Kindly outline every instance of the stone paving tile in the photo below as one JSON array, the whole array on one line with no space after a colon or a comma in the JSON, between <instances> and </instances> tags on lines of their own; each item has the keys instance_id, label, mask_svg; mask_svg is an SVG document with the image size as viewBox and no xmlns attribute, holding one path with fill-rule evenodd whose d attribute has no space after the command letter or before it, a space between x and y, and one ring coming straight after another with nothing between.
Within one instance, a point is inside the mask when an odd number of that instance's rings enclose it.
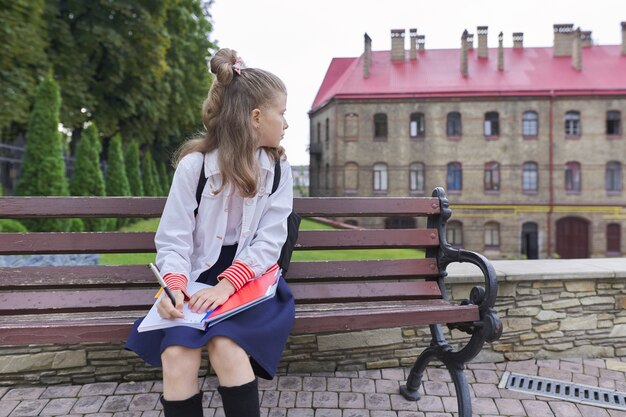
<instances>
[{"instance_id":1,"label":"stone paving tile","mask_svg":"<svg viewBox=\"0 0 626 417\"><path fill-rule=\"evenodd\" d=\"M547 402L535 400L522 400L522 405L523 403L525 409L528 416L539 417L554 417L554 413L551 410Z\"/></svg>"},{"instance_id":2,"label":"stone paving tile","mask_svg":"<svg viewBox=\"0 0 626 417\"><path fill-rule=\"evenodd\" d=\"M118 384L113 382L108 383L93 383L84 385L80 391L78 395L81 397L87 396L108 395L112 395L115 391Z\"/></svg>"},{"instance_id":3,"label":"stone paving tile","mask_svg":"<svg viewBox=\"0 0 626 417\"><path fill-rule=\"evenodd\" d=\"M443 382L451 382L451 378L449 373L447 369L435 368L427 368L426 373L427 374L430 381Z\"/></svg>"},{"instance_id":4,"label":"stone paving tile","mask_svg":"<svg viewBox=\"0 0 626 417\"><path fill-rule=\"evenodd\" d=\"M297 391L302 390L302 382L303 378L295 376L280 376L278 379L278 389L282 391Z\"/></svg>"},{"instance_id":5,"label":"stone paving tile","mask_svg":"<svg viewBox=\"0 0 626 417\"><path fill-rule=\"evenodd\" d=\"M397 417L397 413L393 411L385 410L373 410L369 413L371 417Z\"/></svg>"},{"instance_id":6,"label":"stone paving tile","mask_svg":"<svg viewBox=\"0 0 626 417\"><path fill-rule=\"evenodd\" d=\"M339 407L344 408L363 409L365 406L364 394L360 393L347 392L340 392L339 395Z\"/></svg>"},{"instance_id":7,"label":"stone paving tile","mask_svg":"<svg viewBox=\"0 0 626 417\"><path fill-rule=\"evenodd\" d=\"M498 365L490 362L481 362L479 363L468 363L467 366L468 369L479 369L496 370Z\"/></svg>"},{"instance_id":8,"label":"stone paving tile","mask_svg":"<svg viewBox=\"0 0 626 417\"><path fill-rule=\"evenodd\" d=\"M295 406L298 408L311 408L312 406L313 394L312 392L302 391L303 392L298 392L296 396L296 402Z\"/></svg>"},{"instance_id":9,"label":"stone paving tile","mask_svg":"<svg viewBox=\"0 0 626 417\"><path fill-rule=\"evenodd\" d=\"M443 412L444 410L443 403L440 397L434 396L423 396L417 403L418 411L427 412Z\"/></svg>"},{"instance_id":10,"label":"stone paving tile","mask_svg":"<svg viewBox=\"0 0 626 417\"><path fill-rule=\"evenodd\" d=\"M11 389L3 396L2 400L19 400L17 401L26 400L34 400L39 398L46 389L43 387L36 387L32 388L17 388Z\"/></svg>"},{"instance_id":11,"label":"stone paving tile","mask_svg":"<svg viewBox=\"0 0 626 417\"><path fill-rule=\"evenodd\" d=\"M81 385L69 385L67 386L51 386L46 388L39 398L62 398L77 397L78 393L82 387Z\"/></svg>"},{"instance_id":12,"label":"stone paving tile","mask_svg":"<svg viewBox=\"0 0 626 417\"><path fill-rule=\"evenodd\" d=\"M584 359L583 361L583 365L586 366L593 366L599 368L606 368L606 364L604 359Z\"/></svg>"},{"instance_id":13,"label":"stone paving tile","mask_svg":"<svg viewBox=\"0 0 626 417\"><path fill-rule=\"evenodd\" d=\"M204 391L215 391L217 388L219 384L217 377L207 377L201 386L201 390ZM259 389L262 385L261 381L265 381L260 379L259 380ZM162 388L161 391L162 393Z\"/></svg>"},{"instance_id":14,"label":"stone paving tile","mask_svg":"<svg viewBox=\"0 0 626 417\"><path fill-rule=\"evenodd\" d=\"M352 392L368 393L372 393L376 392L374 380L370 379L358 378L351 379Z\"/></svg>"},{"instance_id":15,"label":"stone paving tile","mask_svg":"<svg viewBox=\"0 0 626 417\"><path fill-rule=\"evenodd\" d=\"M560 364L560 369L563 370L569 371L575 373L581 373L584 371L584 367L582 363L573 362L567 361L561 361Z\"/></svg>"},{"instance_id":16,"label":"stone paving tile","mask_svg":"<svg viewBox=\"0 0 626 417\"><path fill-rule=\"evenodd\" d=\"M315 417L342 417L342 411L339 409L329 409L321 408L315 410Z\"/></svg>"},{"instance_id":17,"label":"stone paving tile","mask_svg":"<svg viewBox=\"0 0 626 417\"><path fill-rule=\"evenodd\" d=\"M528 375L537 375L538 367L533 360L528 361L524 361L508 362L506 364L506 370L511 372L522 373Z\"/></svg>"},{"instance_id":18,"label":"stone paving tile","mask_svg":"<svg viewBox=\"0 0 626 417\"><path fill-rule=\"evenodd\" d=\"M125 411L123 412L117 412L113 414L113 417L141 417L142 412L137 412Z\"/></svg>"},{"instance_id":19,"label":"stone paving tile","mask_svg":"<svg viewBox=\"0 0 626 417\"><path fill-rule=\"evenodd\" d=\"M262 395L261 402L261 407L267 407L269 408L278 406L278 401L280 396L280 392L278 391L264 391Z\"/></svg>"},{"instance_id":20,"label":"stone paving tile","mask_svg":"<svg viewBox=\"0 0 626 417\"><path fill-rule=\"evenodd\" d=\"M303 390L312 392L315 391L326 391L326 377L305 377L303 380Z\"/></svg>"},{"instance_id":21,"label":"stone paving tile","mask_svg":"<svg viewBox=\"0 0 626 417\"><path fill-rule=\"evenodd\" d=\"M608 412L611 417L626 417L626 411L617 410L607 409Z\"/></svg>"},{"instance_id":22,"label":"stone paving tile","mask_svg":"<svg viewBox=\"0 0 626 417\"><path fill-rule=\"evenodd\" d=\"M382 378L382 374L380 369L376 369L378 370L364 370L358 371L358 374L360 378L367 378L378 379Z\"/></svg>"},{"instance_id":23,"label":"stone paving tile","mask_svg":"<svg viewBox=\"0 0 626 417\"><path fill-rule=\"evenodd\" d=\"M479 398L500 398L500 394L497 385L493 384L486 384L476 383L472 385L475 396Z\"/></svg>"},{"instance_id":24,"label":"stone paving tile","mask_svg":"<svg viewBox=\"0 0 626 417\"><path fill-rule=\"evenodd\" d=\"M342 417L370 417L370 413L369 410L365 409L343 409L343 412Z\"/></svg>"},{"instance_id":25,"label":"stone paving tile","mask_svg":"<svg viewBox=\"0 0 626 417\"><path fill-rule=\"evenodd\" d=\"M154 408L159 400L160 395L155 393L148 393L146 394L138 394L133 397L129 406L129 411L146 411L154 409Z\"/></svg>"},{"instance_id":26,"label":"stone paving tile","mask_svg":"<svg viewBox=\"0 0 626 417\"><path fill-rule=\"evenodd\" d=\"M542 377L556 379L562 381L572 382L572 372L553 368L545 367L540 367L538 373L539 376Z\"/></svg>"},{"instance_id":27,"label":"stone paving tile","mask_svg":"<svg viewBox=\"0 0 626 417\"><path fill-rule=\"evenodd\" d=\"M358 371L338 371L334 373L335 378L336 377L358 378Z\"/></svg>"},{"instance_id":28,"label":"stone paving tile","mask_svg":"<svg viewBox=\"0 0 626 417\"><path fill-rule=\"evenodd\" d=\"M553 360L538 360L536 361L536 365L540 367L544 367L558 369L560 368L560 362L561 361L552 359Z\"/></svg>"},{"instance_id":29,"label":"stone paving tile","mask_svg":"<svg viewBox=\"0 0 626 417\"><path fill-rule=\"evenodd\" d=\"M425 417L425 414L421 412L405 411L399 411L398 413L398 417Z\"/></svg>"},{"instance_id":30,"label":"stone paving tile","mask_svg":"<svg viewBox=\"0 0 626 417\"><path fill-rule=\"evenodd\" d=\"M107 397L101 406L100 411L105 412L116 412L127 411L133 397L132 393L128 395L115 395Z\"/></svg>"},{"instance_id":31,"label":"stone paving tile","mask_svg":"<svg viewBox=\"0 0 626 417\"><path fill-rule=\"evenodd\" d=\"M583 404L576 405L583 417L609 417L609 414L607 410L599 407L583 405Z\"/></svg>"},{"instance_id":32,"label":"stone paving tile","mask_svg":"<svg viewBox=\"0 0 626 417\"><path fill-rule=\"evenodd\" d=\"M497 414L498 412L497 408L495 404L494 399L488 398L472 398L472 410L474 414ZM529 414L534 417L539 417L532 414Z\"/></svg>"},{"instance_id":33,"label":"stone paving tile","mask_svg":"<svg viewBox=\"0 0 626 417\"><path fill-rule=\"evenodd\" d=\"M625 376L623 372L616 371L614 370L604 369L600 369L600 378L603 379L609 379L617 381L623 381L625 380Z\"/></svg>"},{"instance_id":34,"label":"stone paving tile","mask_svg":"<svg viewBox=\"0 0 626 417\"><path fill-rule=\"evenodd\" d=\"M369 393L365 393L365 407L371 410L388 410L391 408L391 404L390 400L389 395L385 394Z\"/></svg>"},{"instance_id":35,"label":"stone paving tile","mask_svg":"<svg viewBox=\"0 0 626 417\"><path fill-rule=\"evenodd\" d=\"M444 396L445 397L441 397L445 412L454 413L458 412L458 402L456 397Z\"/></svg>"},{"instance_id":36,"label":"stone paving tile","mask_svg":"<svg viewBox=\"0 0 626 417\"><path fill-rule=\"evenodd\" d=\"M334 392L314 392L313 397L312 404L313 408L338 408L338 393Z\"/></svg>"},{"instance_id":37,"label":"stone paving tile","mask_svg":"<svg viewBox=\"0 0 626 417\"><path fill-rule=\"evenodd\" d=\"M404 369L400 368L387 368L381 370L381 375L383 379L389 379L404 382Z\"/></svg>"},{"instance_id":38,"label":"stone paving tile","mask_svg":"<svg viewBox=\"0 0 626 417\"><path fill-rule=\"evenodd\" d=\"M6 400L2 399L4 400L0 400L0 417L7 417L12 411L19 403L19 401L17 400Z\"/></svg>"},{"instance_id":39,"label":"stone paving tile","mask_svg":"<svg viewBox=\"0 0 626 417\"><path fill-rule=\"evenodd\" d=\"M155 392L162 393L163 391L163 385L162 381L156 381L152 387L151 390L151 392ZM205 383L202 385L206 384L206 380Z\"/></svg>"},{"instance_id":40,"label":"stone paving tile","mask_svg":"<svg viewBox=\"0 0 626 417\"><path fill-rule=\"evenodd\" d=\"M59 416L68 414L77 400L77 398L54 398L48 402L42 410L39 415L42 416Z\"/></svg>"},{"instance_id":41,"label":"stone paving tile","mask_svg":"<svg viewBox=\"0 0 626 417\"><path fill-rule=\"evenodd\" d=\"M574 403L570 402L562 401L550 401L549 405L555 416L556 417L582 417L582 415Z\"/></svg>"},{"instance_id":42,"label":"stone paving tile","mask_svg":"<svg viewBox=\"0 0 626 417\"><path fill-rule=\"evenodd\" d=\"M500 378L496 372L492 370L474 370L473 373L476 382L497 384L500 382ZM473 382L469 381L469 377L467 382Z\"/></svg>"},{"instance_id":43,"label":"stone paving tile","mask_svg":"<svg viewBox=\"0 0 626 417\"><path fill-rule=\"evenodd\" d=\"M8 387L0 387L0 400L9 389Z\"/></svg>"},{"instance_id":44,"label":"stone paving tile","mask_svg":"<svg viewBox=\"0 0 626 417\"><path fill-rule=\"evenodd\" d=\"M450 391L447 383L430 381L425 381L423 384L423 389L426 395L433 395L446 396L450 395Z\"/></svg>"},{"instance_id":45,"label":"stone paving tile","mask_svg":"<svg viewBox=\"0 0 626 417\"><path fill-rule=\"evenodd\" d=\"M78 399L71 411L72 413L83 414L94 413L98 412L101 406L107 397L103 396L85 396Z\"/></svg>"},{"instance_id":46,"label":"stone paving tile","mask_svg":"<svg viewBox=\"0 0 626 417\"><path fill-rule=\"evenodd\" d=\"M608 389L615 390L616 386L616 381L612 379L599 378L599 383L598 385L599 387Z\"/></svg>"},{"instance_id":47,"label":"stone paving tile","mask_svg":"<svg viewBox=\"0 0 626 417\"><path fill-rule=\"evenodd\" d=\"M140 382L134 382L120 383L115 390L115 394L137 394L150 392L155 381L142 381Z\"/></svg>"},{"instance_id":48,"label":"stone paving tile","mask_svg":"<svg viewBox=\"0 0 626 417\"><path fill-rule=\"evenodd\" d=\"M379 393L399 394L399 387L400 386L399 381L381 379L379 380L375 380L375 391Z\"/></svg>"},{"instance_id":49,"label":"stone paving tile","mask_svg":"<svg viewBox=\"0 0 626 417\"><path fill-rule=\"evenodd\" d=\"M296 395L297 393L294 391L284 391L280 393L279 402L279 407L290 408L291 408L295 407Z\"/></svg>"},{"instance_id":50,"label":"stone paving tile","mask_svg":"<svg viewBox=\"0 0 626 417\"><path fill-rule=\"evenodd\" d=\"M526 412L520 400L516 399L502 398L498 398L494 400L498 411L501 415L514 416L526 416Z\"/></svg>"},{"instance_id":51,"label":"stone paving tile","mask_svg":"<svg viewBox=\"0 0 626 417\"><path fill-rule=\"evenodd\" d=\"M392 410L413 411L417 411L417 401L412 401L406 400L402 395L396 394L391 394L390 397Z\"/></svg>"},{"instance_id":52,"label":"stone paving tile","mask_svg":"<svg viewBox=\"0 0 626 417\"><path fill-rule=\"evenodd\" d=\"M286 416L289 417L314 417L314 410L310 409L290 408L292 409L287 409Z\"/></svg>"},{"instance_id":53,"label":"stone paving tile","mask_svg":"<svg viewBox=\"0 0 626 417\"><path fill-rule=\"evenodd\" d=\"M344 377L339 377L331 378L333 377L327 379L327 390L332 391L341 392L350 391L351 387L351 382L350 378Z\"/></svg>"},{"instance_id":54,"label":"stone paving tile","mask_svg":"<svg viewBox=\"0 0 626 417\"><path fill-rule=\"evenodd\" d=\"M260 378L258 380L258 386L260 390L276 390L277 386L277 382L278 378L274 378L271 380L267 380Z\"/></svg>"},{"instance_id":55,"label":"stone paving tile","mask_svg":"<svg viewBox=\"0 0 626 417\"><path fill-rule=\"evenodd\" d=\"M287 413L287 409L281 408L270 408L270 409L268 413L268 417L286 417Z\"/></svg>"},{"instance_id":56,"label":"stone paving tile","mask_svg":"<svg viewBox=\"0 0 626 417\"><path fill-rule=\"evenodd\" d=\"M147 411L144 411L141 415L141 417L159 417L160 415L160 411L156 410L151 410Z\"/></svg>"},{"instance_id":57,"label":"stone paving tile","mask_svg":"<svg viewBox=\"0 0 626 417\"><path fill-rule=\"evenodd\" d=\"M593 386L599 386L599 382L597 377L584 374L574 374L572 380L572 382L579 384L581 384Z\"/></svg>"},{"instance_id":58,"label":"stone paving tile","mask_svg":"<svg viewBox=\"0 0 626 417\"><path fill-rule=\"evenodd\" d=\"M27 399L21 401L13 410L9 416L12 417L23 417L38 416L41 411L49 401L48 399L35 400Z\"/></svg>"}]
</instances>

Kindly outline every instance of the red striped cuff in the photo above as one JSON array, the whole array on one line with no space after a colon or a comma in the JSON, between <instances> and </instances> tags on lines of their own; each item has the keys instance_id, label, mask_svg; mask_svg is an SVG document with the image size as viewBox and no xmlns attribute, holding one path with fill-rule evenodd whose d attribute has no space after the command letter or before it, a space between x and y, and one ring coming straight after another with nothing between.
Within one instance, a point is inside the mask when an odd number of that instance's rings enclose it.
<instances>
[{"instance_id":1,"label":"red striped cuff","mask_svg":"<svg viewBox=\"0 0 626 417\"><path fill-rule=\"evenodd\" d=\"M185 275L181 274L171 273L167 273L163 278L165 282L170 290L181 290L185 296L186 299L190 298L186 291L187 285L187 279Z\"/></svg>"},{"instance_id":2,"label":"red striped cuff","mask_svg":"<svg viewBox=\"0 0 626 417\"><path fill-rule=\"evenodd\" d=\"M234 262L234 263L218 276L218 280L226 278L231 282L237 291L243 287L246 283L252 279L255 275L254 271L244 263L238 260Z\"/></svg>"},{"instance_id":3,"label":"red striped cuff","mask_svg":"<svg viewBox=\"0 0 626 417\"><path fill-rule=\"evenodd\" d=\"M278 268L279 270L279 266L278 264L274 264L273 266L268 269L265 273L273 272L277 270Z\"/></svg>"}]
</instances>

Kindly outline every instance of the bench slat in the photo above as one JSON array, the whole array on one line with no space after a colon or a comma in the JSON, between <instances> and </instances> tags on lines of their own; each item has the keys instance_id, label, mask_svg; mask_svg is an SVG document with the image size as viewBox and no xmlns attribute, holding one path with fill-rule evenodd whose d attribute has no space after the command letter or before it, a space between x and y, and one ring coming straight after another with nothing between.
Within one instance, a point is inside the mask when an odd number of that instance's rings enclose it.
<instances>
[{"instance_id":1,"label":"bench slat","mask_svg":"<svg viewBox=\"0 0 626 417\"><path fill-rule=\"evenodd\" d=\"M154 232L94 232L50 233L36 232L34 233L3 233L0 242L0 254L44 254L101 253L142 253L155 251ZM308 250L341 248L342 249L354 249L416 247L421 248L438 246L438 232L433 229L382 229L380 230L307 230L300 233L296 248Z\"/></svg>"},{"instance_id":2,"label":"bench slat","mask_svg":"<svg viewBox=\"0 0 626 417\"><path fill-rule=\"evenodd\" d=\"M8 291L29 288L47 289L60 288L86 288L120 286L155 286L156 282L154 276L145 265L96 265L92 266L42 266L4 267L0 268L0 280L3 289ZM309 262L291 262L287 281L291 283L312 281L323 282L342 280L362 280L378 278L399 278L406 277L413 278L423 276L435 276L439 273L434 259L398 259L392 260L317 261Z\"/></svg>"},{"instance_id":3,"label":"bench slat","mask_svg":"<svg viewBox=\"0 0 626 417\"><path fill-rule=\"evenodd\" d=\"M342 283L324 284L292 284L290 287L298 304L313 303L344 302L361 302L391 300L410 300L433 299L441 299L442 295L437 283L433 281L422 281L408 282L386 282L382 283L378 282L341 284Z\"/></svg>"},{"instance_id":4,"label":"bench slat","mask_svg":"<svg viewBox=\"0 0 626 417\"><path fill-rule=\"evenodd\" d=\"M3 197L0 207L0 218L54 217L58 218L81 217L160 217L166 201L165 197ZM301 215L305 217L325 216L347 216L352 217L373 216L423 216L438 214L440 211L438 198L428 197L340 197L328 198L294 198L294 209Z\"/></svg>"}]
</instances>

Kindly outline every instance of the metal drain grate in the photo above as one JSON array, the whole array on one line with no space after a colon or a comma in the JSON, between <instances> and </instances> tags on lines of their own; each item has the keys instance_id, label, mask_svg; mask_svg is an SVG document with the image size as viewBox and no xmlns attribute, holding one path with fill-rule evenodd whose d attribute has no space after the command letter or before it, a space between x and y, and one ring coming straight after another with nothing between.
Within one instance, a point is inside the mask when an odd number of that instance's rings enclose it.
<instances>
[{"instance_id":1,"label":"metal drain grate","mask_svg":"<svg viewBox=\"0 0 626 417\"><path fill-rule=\"evenodd\" d=\"M626 410L626 393L573 383L535 376L531 376L509 372L505 372L500 382L499 387L515 391L548 397L557 398L588 405L601 406L607 408L622 410Z\"/></svg>"}]
</instances>

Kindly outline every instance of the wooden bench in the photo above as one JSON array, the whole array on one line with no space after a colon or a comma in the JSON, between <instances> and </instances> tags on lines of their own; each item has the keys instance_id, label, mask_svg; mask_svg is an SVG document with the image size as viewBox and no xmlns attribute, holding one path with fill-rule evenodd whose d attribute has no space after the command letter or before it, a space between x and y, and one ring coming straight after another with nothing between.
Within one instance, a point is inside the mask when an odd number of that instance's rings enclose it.
<instances>
[{"instance_id":1,"label":"wooden bench","mask_svg":"<svg viewBox=\"0 0 626 417\"><path fill-rule=\"evenodd\" d=\"M497 283L493 267L482 255L452 247L445 241L445 225L451 214L443 189L436 189L431 197L391 198L301 198L294 201L294 209L304 217L406 216L427 218L427 228L376 230L357 229L301 231L296 250L386 248L419 248L425 251L424 259L292 262L287 279L295 296L297 305L294 333L313 333L428 325L432 334L432 342L417 359L401 392L406 398L416 400L425 366L433 359L439 359L448 369L455 384L460 416L471 416L469 388L463 372L464 364L477 355L485 343L499 338L503 327L493 308L496 299ZM145 314L154 300L156 282L145 264L129 266L68 266L0 268L0 345L9 345L124 341L135 319ZM160 217L165 198L77 197L6 197L0 199L0 218L139 217ZM129 253L154 252L154 233L6 233L0 234L0 254ZM485 287L475 287L464 302L456 305L447 301L444 282L447 265L453 262L469 262L478 266L485 277ZM446 341L442 324L472 334L463 349L454 350Z\"/></svg>"}]
</instances>

